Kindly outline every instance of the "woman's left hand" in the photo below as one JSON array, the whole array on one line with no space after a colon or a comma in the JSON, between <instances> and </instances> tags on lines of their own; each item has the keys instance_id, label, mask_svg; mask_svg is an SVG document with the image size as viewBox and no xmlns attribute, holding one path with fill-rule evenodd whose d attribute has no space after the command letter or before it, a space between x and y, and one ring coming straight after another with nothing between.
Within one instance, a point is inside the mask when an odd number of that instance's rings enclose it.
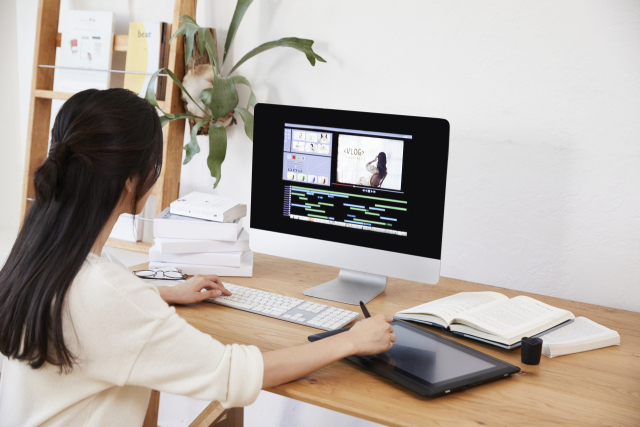
<instances>
[{"instance_id":1,"label":"woman's left hand","mask_svg":"<svg viewBox=\"0 0 640 427\"><path fill-rule=\"evenodd\" d=\"M223 294L231 296L231 292L224 287L217 275L197 275L173 287L164 286L158 287L161 296L166 303L181 304L190 304L202 301L209 298L214 298Z\"/></svg>"}]
</instances>

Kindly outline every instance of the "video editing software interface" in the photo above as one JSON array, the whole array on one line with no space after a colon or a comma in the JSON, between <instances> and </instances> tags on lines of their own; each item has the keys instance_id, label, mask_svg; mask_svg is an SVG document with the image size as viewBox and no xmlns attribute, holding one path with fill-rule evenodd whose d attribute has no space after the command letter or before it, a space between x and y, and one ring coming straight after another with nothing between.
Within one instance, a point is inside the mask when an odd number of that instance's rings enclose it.
<instances>
[{"instance_id":1,"label":"video editing software interface","mask_svg":"<svg viewBox=\"0 0 640 427\"><path fill-rule=\"evenodd\" d=\"M283 202L283 215L291 220L323 224L397 236L406 238L411 232L409 217L410 204L405 189L407 183L403 182L404 146L412 140L412 135L375 132L354 129L314 126L286 122L284 128L282 160Z\"/></svg>"}]
</instances>

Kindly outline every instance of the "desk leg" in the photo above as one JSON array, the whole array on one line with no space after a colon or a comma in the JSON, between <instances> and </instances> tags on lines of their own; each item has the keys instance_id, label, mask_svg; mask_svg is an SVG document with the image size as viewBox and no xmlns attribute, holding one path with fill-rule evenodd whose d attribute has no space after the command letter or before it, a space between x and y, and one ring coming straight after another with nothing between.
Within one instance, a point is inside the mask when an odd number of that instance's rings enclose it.
<instances>
[{"instance_id":1,"label":"desk leg","mask_svg":"<svg viewBox=\"0 0 640 427\"><path fill-rule=\"evenodd\" d=\"M227 427L243 427L244 423L244 410L243 406L238 408L233 408L228 411L227 416Z\"/></svg>"},{"instance_id":2,"label":"desk leg","mask_svg":"<svg viewBox=\"0 0 640 427\"><path fill-rule=\"evenodd\" d=\"M158 418L159 404L160 396L160 392L156 390L152 390L149 405L145 417L143 424L143 427L158 427L157 422Z\"/></svg>"},{"instance_id":3,"label":"desk leg","mask_svg":"<svg viewBox=\"0 0 640 427\"><path fill-rule=\"evenodd\" d=\"M216 426L220 425L222 427L227 425L228 416L229 410L225 410L217 401L212 401L202 412L188 427L209 427Z\"/></svg>"}]
</instances>

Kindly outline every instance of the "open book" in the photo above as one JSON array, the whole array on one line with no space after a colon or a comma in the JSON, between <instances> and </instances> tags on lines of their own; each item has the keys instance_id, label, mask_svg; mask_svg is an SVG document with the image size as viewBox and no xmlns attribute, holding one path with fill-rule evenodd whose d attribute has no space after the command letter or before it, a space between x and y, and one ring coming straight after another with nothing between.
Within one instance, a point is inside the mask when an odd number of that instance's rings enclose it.
<instances>
[{"instance_id":1,"label":"open book","mask_svg":"<svg viewBox=\"0 0 640 427\"><path fill-rule=\"evenodd\" d=\"M519 346L522 337L531 337L541 333L573 319L574 315L569 311L553 307L526 296L519 296L511 299L497 292L463 292L398 312L395 316L400 319L433 325L448 329L454 333L483 341L506 348L513 348Z\"/></svg>"},{"instance_id":2,"label":"open book","mask_svg":"<svg viewBox=\"0 0 640 427\"><path fill-rule=\"evenodd\" d=\"M598 324L584 317L578 317L571 324L550 332L542 334L539 338L543 340L542 354L550 358L574 353L596 349L620 344L620 335L615 331Z\"/></svg>"}]
</instances>

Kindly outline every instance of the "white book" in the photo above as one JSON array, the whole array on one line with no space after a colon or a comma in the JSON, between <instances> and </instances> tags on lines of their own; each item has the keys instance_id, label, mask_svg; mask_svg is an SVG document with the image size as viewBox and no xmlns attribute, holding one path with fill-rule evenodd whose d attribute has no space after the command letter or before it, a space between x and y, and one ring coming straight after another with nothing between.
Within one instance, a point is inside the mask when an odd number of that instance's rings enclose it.
<instances>
[{"instance_id":1,"label":"white book","mask_svg":"<svg viewBox=\"0 0 640 427\"><path fill-rule=\"evenodd\" d=\"M102 71L88 71L92 70L107 70L111 68L114 28L114 12L73 10L64 10L60 15L59 30L61 34L61 46L57 48L55 66L60 67L67 67L75 69L59 68L54 71L54 91L74 93L93 88L98 89L105 89L109 88L111 73Z\"/></svg>"},{"instance_id":2,"label":"white book","mask_svg":"<svg viewBox=\"0 0 640 427\"><path fill-rule=\"evenodd\" d=\"M142 240L143 229L142 220L129 214L121 214L108 237L111 238L128 241L135 242Z\"/></svg>"},{"instance_id":3,"label":"white book","mask_svg":"<svg viewBox=\"0 0 640 427\"><path fill-rule=\"evenodd\" d=\"M197 192L192 192L185 196L178 199L170 204L170 212L174 214L186 216L220 222L230 222L246 216L247 210L247 206L237 200L216 195Z\"/></svg>"},{"instance_id":4,"label":"white book","mask_svg":"<svg viewBox=\"0 0 640 427\"><path fill-rule=\"evenodd\" d=\"M228 252L206 253L171 254L162 254L159 250L158 245L153 245L149 251L149 258L150 262L164 262L188 264L208 265L213 266L240 267L241 261L244 254L243 252Z\"/></svg>"},{"instance_id":5,"label":"white book","mask_svg":"<svg viewBox=\"0 0 640 427\"><path fill-rule=\"evenodd\" d=\"M545 334L539 336L543 341L542 354L550 358L580 352L587 351L620 344L620 335L615 331L598 324L584 317L577 317L572 323Z\"/></svg>"},{"instance_id":6,"label":"white book","mask_svg":"<svg viewBox=\"0 0 640 427\"><path fill-rule=\"evenodd\" d=\"M185 274L190 275L200 274L205 275L213 274L222 277L251 277L253 272L253 254L251 251L247 251L241 262L240 267L230 267L203 265L176 263L154 262L150 262L149 267L151 269L162 269L172 267L177 268Z\"/></svg>"},{"instance_id":7,"label":"white book","mask_svg":"<svg viewBox=\"0 0 640 427\"><path fill-rule=\"evenodd\" d=\"M206 252L210 253L221 252L234 252L238 251L242 252L250 250L249 243L249 234L246 229L242 229L236 242L196 239L182 239L158 237L154 238L155 244L161 254L184 254Z\"/></svg>"},{"instance_id":8,"label":"white book","mask_svg":"<svg viewBox=\"0 0 640 427\"><path fill-rule=\"evenodd\" d=\"M497 343L503 346L513 346L520 342L522 337L529 337L539 334L574 318L571 312L551 306L526 296L520 296L510 299L504 295L496 292L464 292L426 303L416 307L400 311L395 316L401 319L408 320L435 325L467 337Z\"/></svg>"},{"instance_id":9,"label":"white book","mask_svg":"<svg viewBox=\"0 0 640 427\"><path fill-rule=\"evenodd\" d=\"M154 219L154 237L182 239L203 239L236 242L242 228L241 219L234 221L236 222L223 223L194 218L169 213L169 208L167 208Z\"/></svg>"}]
</instances>

